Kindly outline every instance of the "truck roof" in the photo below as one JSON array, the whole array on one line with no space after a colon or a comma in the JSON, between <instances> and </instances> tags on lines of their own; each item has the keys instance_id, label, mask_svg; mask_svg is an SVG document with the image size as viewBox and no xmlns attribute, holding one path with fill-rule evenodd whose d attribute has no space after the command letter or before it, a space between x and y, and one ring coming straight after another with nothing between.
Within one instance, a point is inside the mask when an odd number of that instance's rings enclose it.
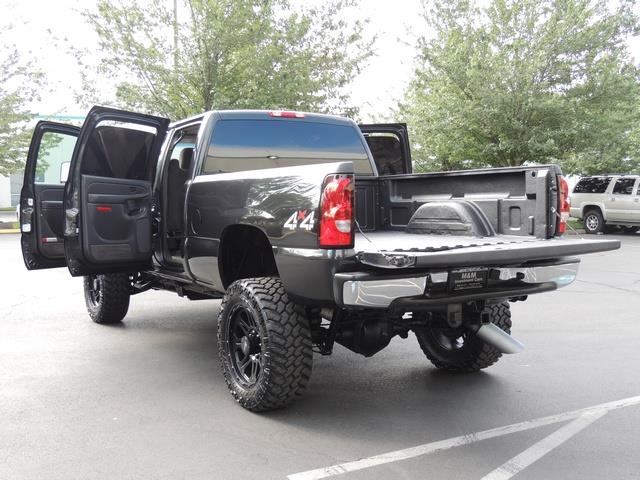
<instances>
[{"instance_id":1,"label":"truck roof","mask_svg":"<svg viewBox=\"0 0 640 480\"><path fill-rule=\"evenodd\" d=\"M315 122L339 124L343 124L356 125L351 119L339 116L309 112L288 111L278 110L219 110L212 113L217 114L224 119L240 119L279 120L283 119L302 120L311 120Z\"/></svg>"},{"instance_id":2,"label":"truck roof","mask_svg":"<svg viewBox=\"0 0 640 480\"><path fill-rule=\"evenodd\" d=\"M210 115L216 115L223 119L240 119L263 120L280 120L285 119L294 121L297 120L310 120L314 122L321 123L341 124L353 126L357 126L354 121L348 118L335 115L323 114L319 113L284 110L212 110L190 117L173 122L169 128L194 121L201 120Z\"/></svg>"}]
</instances>

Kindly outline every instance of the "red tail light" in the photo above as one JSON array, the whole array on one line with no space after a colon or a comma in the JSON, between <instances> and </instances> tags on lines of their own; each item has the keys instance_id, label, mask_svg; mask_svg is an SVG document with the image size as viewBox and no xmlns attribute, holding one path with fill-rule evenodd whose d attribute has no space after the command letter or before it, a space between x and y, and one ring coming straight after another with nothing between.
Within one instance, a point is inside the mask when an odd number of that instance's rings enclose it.
<instances>
[{"instance_id":1,"label":"red tail light","mask_svg":"<svg viewBox=\"0 0 640 480\"><path fill-rule=\"evenodd\" d=\"M304 118L305 114L300 112L288 111L270 111L269 114L272 117L293 118Z\"/></svg>"},{"instance_id":2,"label":"red tail light","mask_svg":"<svg viewBox=\"0 0 640 480\"><path fill-rule=\"evenodd\" d=\"M562 175L558 175L559 191L560 192L559 199L559 204L560 220L558 226L558 233L563 235L566 231L566 225L570 215L570 211L569 190L568 184Z\"/></svg>"},{"instance_id":3,"label":"red tail light","mask_svg":"<svg viewBox=\"0 0 640 480\"><path fill-rule=\"evenodd\" d=\"M320 208L321 212L320 217L319 243L321 248L348 248L353 246L353 222L354 200L353 196L354 184L353 175L336 174L327 176L323 184Z\"/></svg>"}]
</instances>

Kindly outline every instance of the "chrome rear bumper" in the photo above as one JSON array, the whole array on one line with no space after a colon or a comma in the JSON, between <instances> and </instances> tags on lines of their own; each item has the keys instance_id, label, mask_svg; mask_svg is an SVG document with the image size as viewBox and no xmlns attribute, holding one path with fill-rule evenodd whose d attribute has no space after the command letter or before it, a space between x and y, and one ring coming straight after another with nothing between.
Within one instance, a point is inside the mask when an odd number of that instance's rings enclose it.
<instances>
[{"instance_id":1,"label":"chrome rear bumper","mask_svg":"<svg viewBox=\"0 0 640 480\"><path fill-rule=\"evenodd\" d=\"M547 265L527 267L491 268L500 272L498 280L509 282L502 285L509 288L482 289L458 292L449 296L441 295L436 298L430 298L429 290L434 288L440 291L448 284L448 271L436 271L417 276L378 278L364 274L335 274L339 281L334 285L341 290L335 293L341 294L338 303L347 306L370 308L389 308L393 302L399 299L410 297L417 301L416 297L424 296L425 302L432 304L446 304L449 297L452 303L457 303L466 298L470 300L491 298L492 293L514 297L553 290L566 286L575 281L580 261L576 259L559 265Z\"/></svg>"}]
</instances>

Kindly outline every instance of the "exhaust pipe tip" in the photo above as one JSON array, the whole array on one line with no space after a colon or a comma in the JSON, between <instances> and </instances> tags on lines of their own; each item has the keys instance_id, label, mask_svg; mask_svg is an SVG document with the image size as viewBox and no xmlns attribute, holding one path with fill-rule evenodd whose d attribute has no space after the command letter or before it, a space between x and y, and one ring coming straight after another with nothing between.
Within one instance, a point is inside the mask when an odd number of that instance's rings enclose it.
<instances>
[{"instance_id":1,"label":"exhaust pipe tip","mask_svg":"<svg viewBox=\"0 0 640 480\"><path fill-rule=\"evenodd\" d=\"M524 344L519 341L492 323L483 323L476 332L476 335L486 343L494 347L505 354L513 354L518 353L524 350Z\"/></svg>"}]
</instances>

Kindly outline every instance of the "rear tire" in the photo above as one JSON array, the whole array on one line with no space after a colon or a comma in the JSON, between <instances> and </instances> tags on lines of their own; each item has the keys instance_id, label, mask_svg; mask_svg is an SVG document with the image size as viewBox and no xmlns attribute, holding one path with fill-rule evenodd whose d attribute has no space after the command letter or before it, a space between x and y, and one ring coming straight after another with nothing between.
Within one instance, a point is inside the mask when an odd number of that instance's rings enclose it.
<instances>
[{"instance_id":1,"label":"rear tire","mask_svg":"<svg viewBox=\"0 0 640 480\"><path fill-rule=\"evenodd\" d=\"M596 210L592 210L587 212L584 216L583 221L586 233L591 234L596 234L604 230L605 223L601 213Z\"/></svg>"},{"instance_id":2,"label":"rear tire","mask_svg":"<svg viewBox=\"0 0 640 480\"><path fill-rule=\"evenodd\" d=\"M218 319L218 348L221 367L227 385L232 395L244 408L256 412L272 410L285 407L302 395L310 378L313 358L312 343L308 319L302 313L289 299L280 280L272 277L241 279L230 285L223 299Z\"/></svg>"},{"instance_id":3,"label":"rear tire","mask_svg":"<svg viewBox=\"0 0 640 480\"><path fill-rule=\"evenodd\" d=\"M129 274L107 274L103 275L94 275L84 277L84 290L85 300L88 312L92 320L96 323L105 325L120 323L126 315L129 307L131 286L130 288Z\"/></svg>"},{"instance_id":4,"label":"rear tire","mask_svg":"<svg viewBox=\"0 0 640 480\"><path fill-rule=\"evenodd\" d=\"M484 342L468 330L437 328L424 328L414 331L424 355L438 368L453 372L466 373L475 372L493 365L503 355L500 351ZM509 303L487 305L491 313L491 322L509 334L512 324Z\"/></svg>"},{"instance_id":5,"label":"rear tire","mask_svg":"<svg viewBox=\"0 0 640 480\"><path fill-rule=\"evenodd\" d=\"M621 227L622 231L626 234L633 234L637 233L640 228L640 227L636 226L623 226Z\"/></svg>"}]
</instances>

